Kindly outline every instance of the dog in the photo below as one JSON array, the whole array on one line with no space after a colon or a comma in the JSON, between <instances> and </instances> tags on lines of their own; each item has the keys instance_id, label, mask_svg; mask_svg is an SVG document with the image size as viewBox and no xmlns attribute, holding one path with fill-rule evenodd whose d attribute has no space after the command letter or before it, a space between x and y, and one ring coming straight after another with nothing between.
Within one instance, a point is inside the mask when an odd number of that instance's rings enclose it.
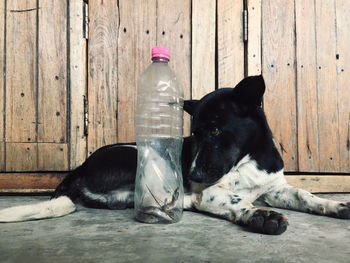
<instances>
[{"instance_id":1,"label":"dog","mask_svg":"<svg viewBox=\"0 0 350 263\"><path fill-rule=\"evenodd\" d=\"M191 136L184 139L182 154L182 164L183 182L185 191L184 202L184 209L212 214L248 228L248 230L259 233L277 235L287 230L288 220L283 214L255 206L256 201L267 206L294 210L350 220L350 202L346 203L323 199L301 189L295 188L286 182L283 172L283 161L276 147L262 107L262 101L265 90L265 84L262 76L252 76L244 79L234 88L224 88L215 90L199 100L184 101L184 108L192 117ZM137 162L137 144L115 144L100 148L94 153L80 166L68 174L52 195L52 199L38 204L8 208L0 211L0 222L13 222L63 216L76 210L74 201L78 199L87 207L111 209L121 209L132 208L134 203L134 185Z\"/></svg>"}]
</instances>

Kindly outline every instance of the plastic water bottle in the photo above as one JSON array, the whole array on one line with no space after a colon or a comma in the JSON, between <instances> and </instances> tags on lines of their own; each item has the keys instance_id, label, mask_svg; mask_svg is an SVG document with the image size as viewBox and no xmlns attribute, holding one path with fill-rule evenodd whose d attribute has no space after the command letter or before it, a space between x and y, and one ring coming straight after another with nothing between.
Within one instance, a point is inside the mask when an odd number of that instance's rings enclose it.
<instances>
[{"instance_id":1,"label":"plastic water bottle","mask_svg":"<svg viewBox=\"0 0 350 263\"><path fill-rule=\"evenodd\" d=\"M139 78L137 92L136 121L136 140L138 152L138 162L135 186L135 196L134 198L136 217L138 221L149 223L172 223L181 220L183 209L183 187L181 161L181 155L183 139L183 91L178 85L175 74L168 66L170 56L168 48L158 46L152 49L152 62Z\"/></svg>"}]
</instances>

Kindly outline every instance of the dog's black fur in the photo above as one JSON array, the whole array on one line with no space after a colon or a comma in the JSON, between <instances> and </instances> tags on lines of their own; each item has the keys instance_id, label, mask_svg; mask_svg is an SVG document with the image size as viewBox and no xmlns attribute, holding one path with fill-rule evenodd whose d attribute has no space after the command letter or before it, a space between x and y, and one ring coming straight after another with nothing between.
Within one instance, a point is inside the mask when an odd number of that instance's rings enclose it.
<instances>
[{"instance_id":1,"label":"dog's black fur","mask_svg":"<svg viewBox=\"0 0 350 263\"><path fill-rule=\"evenodd\" d=\"M350 203L343 203L319 198L305 191L290 186L283 177L283 161L276 148L261 105L265 88L265 84L262 76L247 77L239 83L234 89L230 88L219 89L207 95L200 100L185 101L184 109L193 116L192 129L192 136L184 139L182 154L182 168L185 193L184 205L186 209L194 209L198 211L208 212L245 226L256 232L270 234L279 234L285 231L288 225L286 217L279 213L255 207L253 202L258 201L266 205L341 218L350 218ZM79 167L70 173L58 187L52 197L54 201L63 196L67 196L70 200L80 199L85 206L97 208L122 209L133 207L133 196L137 162L137 148L135 144L116 144L100 148L94 153ZM23 220L23 216L14 220ZM62 215L69 212L56 213ZM0 210L0 223L2 214Z\"/></svg>"}]
</instances>

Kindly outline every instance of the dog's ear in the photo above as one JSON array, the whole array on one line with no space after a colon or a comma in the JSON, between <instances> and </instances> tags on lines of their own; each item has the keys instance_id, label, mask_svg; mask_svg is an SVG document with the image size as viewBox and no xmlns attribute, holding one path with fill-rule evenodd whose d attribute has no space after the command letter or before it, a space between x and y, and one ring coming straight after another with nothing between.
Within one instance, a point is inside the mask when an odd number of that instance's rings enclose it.
<instances>
[{"instance_id":1,"label":"dog's ear","mask_svg":"<svg viewBox=\"0 0 350 263\"><path fill-rule=\"evenodd\" d=\"M252 104L257 106L261 106L262 102L263 95L265 91L265 83L263 78L261 74L257 76L252 76L245 78L237 84L235 88L233 90L233 96L236 101L240 103L248 104Z\"/></svg>"},{"instance_id":2,"label":"dog's ear","mask_svg":"<svg viewBox=\"0 0 350 263\"><path fill-rule=\"evenodd\" d=\"M191 115L193 115L196 105L198 101L199 100L185 100L184 103L184 110Z\"/></svg>"}]
</instances>

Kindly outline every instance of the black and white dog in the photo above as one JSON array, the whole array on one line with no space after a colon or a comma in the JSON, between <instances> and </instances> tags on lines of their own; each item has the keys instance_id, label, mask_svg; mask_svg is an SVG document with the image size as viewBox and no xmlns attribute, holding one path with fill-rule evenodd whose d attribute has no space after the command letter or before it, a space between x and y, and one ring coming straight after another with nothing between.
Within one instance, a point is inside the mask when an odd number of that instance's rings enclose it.
<instances>
[{"instance_id":1,"label":"black and white dog","mask_svg":"<svg viewBox=\"0 0 350 263\"><path fill-rule=\"evenodd\" d=\"M350 202L345 203L323 199L288 184L283 176L283 162L275 146L272 135L261 107L265 86L262 76L256 76L243 79L234 89L230 88L219 89L207 95L198 101L185 101L184 109L193 116L192 130L193 136L184 139L182 155L182 166L185 195L184 203L185 209L207 212L248 227L255 232L270 234L280 234L286 230L288 223L286 217L279 213L255 207L253 203L257 201L269 206L296 210L311 213L346 219L350 219ZM33 205L14 207L0 210L0 222L13 222L61 216L72 212L76 209L73 201L80 199L86 207L114 209L133 208L134 188L137 160L137 149L135 144L116 144L100 148L79 167L70 173L54 192L51 200Z\"/></svg>"}]
</instances>

